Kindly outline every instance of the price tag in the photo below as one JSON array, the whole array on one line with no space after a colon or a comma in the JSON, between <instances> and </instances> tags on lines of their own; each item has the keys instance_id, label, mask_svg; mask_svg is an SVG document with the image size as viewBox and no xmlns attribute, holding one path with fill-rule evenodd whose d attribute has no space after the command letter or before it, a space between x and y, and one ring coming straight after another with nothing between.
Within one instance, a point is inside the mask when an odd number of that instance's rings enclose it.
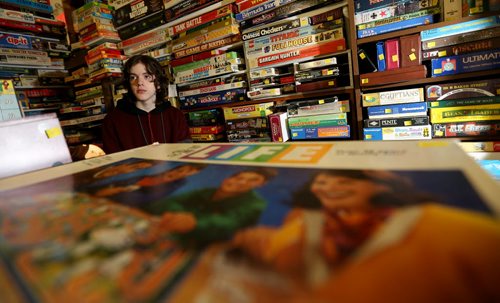
<instances>
[{"instance_id":1,"label":"price tag","mask_svg":"<svg viewBox=\"0 0 500 303\"><path fill-rule=\"evenodd\" d=\"M395 62L397 62L399 58L399 56L397 55L393 55L392 57L392 61Z\"/></svg>"},{"instance_id":2,"label":"price tag","mask_svg":"<svg viewBox=\"0 0 500 303\"><path fill-rule=\"evenodd\" d=\"M415 54L416 53L411 53L409 56L409 57L411 61L415 61L417 58Z\"/></svg>"}]
</instances>

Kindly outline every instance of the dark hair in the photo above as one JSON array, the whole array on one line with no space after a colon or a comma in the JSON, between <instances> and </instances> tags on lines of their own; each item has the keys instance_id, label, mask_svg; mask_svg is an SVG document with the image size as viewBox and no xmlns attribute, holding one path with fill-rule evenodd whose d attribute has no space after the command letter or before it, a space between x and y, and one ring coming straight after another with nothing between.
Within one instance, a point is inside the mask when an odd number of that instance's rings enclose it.
<instances>
[{"instance_id":1,"label":"dark hair","mask_svg":"<svg viewBox=\"0 0 500 303\"><path fill-rule=\"evenodd\" d=\"M323 207L320 201L315 195L311 193L310 188L312 184L318 175L324 174L332 176L340 176L355 179L372 181L372 182L388 186L392 191L380 193L371 198L371 203L373 207L399 207L418 204L432 201L436 201L436 198L426 193L417 190L413 185L409 179L395 173L387 171L361 170L331 170L322 170L312 175L311 179L299 189L293 193L293 197L290 203L292 206L316 209Z\"/></svg>"},{"instance_id":2,"label":"dark hair","mask_svg":"<svg viewBox=\"0 0 500 303\"><path fill-rule=\"evenodd\" d=\"M231 176L236 176L242 173L251 172L261 175L265 178L266 182L267 181L275 177L278 173L276 169L267 167L257 167L259 168L254 168L246 169L235 173Z\"/></svg>"},{"instance_id":3,"label":"dark hair","mask_svg":"<svg viewBox=\"0 0 500 303\"><path fill-rule=\"evenodd\" d=\"M146 69L148 73L155 76L154 84L156 88L156 105L163 103L168 95L168 82L164 72L164 70L157 60L149 56L143 55L136 55L129 58L126 62L123 69L123 80L122 85L127 89L128 93L128 99L131 103L135 100L135 96L133 95L130 83L130 71L132 67L139 63L144 64Z\"/></svg>"}]
</instances>

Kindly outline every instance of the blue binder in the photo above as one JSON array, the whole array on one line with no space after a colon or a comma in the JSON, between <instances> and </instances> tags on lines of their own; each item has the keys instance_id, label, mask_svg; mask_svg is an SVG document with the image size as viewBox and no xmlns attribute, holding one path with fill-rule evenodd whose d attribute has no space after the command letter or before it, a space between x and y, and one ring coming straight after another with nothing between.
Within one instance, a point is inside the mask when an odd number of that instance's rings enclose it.
<instances>
[{"instance_id":1,"label":"blue binder","mask_svg":"<svg viewBox=\"0 0 500 303\"><path fill-rule=\"evenodd\" d=\"M377 58L378 71L385 71L386 69L386 62L384 48L384 42L378 42L377 44L376 42Z\"/></svg>"}]
</instances>

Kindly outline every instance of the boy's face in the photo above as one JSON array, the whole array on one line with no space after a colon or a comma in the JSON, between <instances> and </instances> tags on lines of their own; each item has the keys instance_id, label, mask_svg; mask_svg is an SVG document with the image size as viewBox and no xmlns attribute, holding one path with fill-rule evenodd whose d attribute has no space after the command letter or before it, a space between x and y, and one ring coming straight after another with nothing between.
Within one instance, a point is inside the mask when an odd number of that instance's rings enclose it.
<instances>
[{"instance_id":1,"label":"boy's face","mask_svg":"<svg viewBox=\"0 0 500 303\"><path fill-rule=\"evenodd\" d=\"M130 72L130 85L132 92L137 99L137 101L146 103L153 102L156 100L155 76L148 73L147 69L143 63L138 63L131 67Z\"/></svg>"},{"instance_id":2,"label":"boy's face","mask_svg":"<svg viewBox=\"0 0 500 303\"><path fill-rule=\"evenodd\" d=\"M221 183L220 189L226 192L231 192L235 193L246 192L258 187L264 184L266 180L265 177L260 174L253 172L243 172L227 178Z\"/></svg>"}]
</instances>

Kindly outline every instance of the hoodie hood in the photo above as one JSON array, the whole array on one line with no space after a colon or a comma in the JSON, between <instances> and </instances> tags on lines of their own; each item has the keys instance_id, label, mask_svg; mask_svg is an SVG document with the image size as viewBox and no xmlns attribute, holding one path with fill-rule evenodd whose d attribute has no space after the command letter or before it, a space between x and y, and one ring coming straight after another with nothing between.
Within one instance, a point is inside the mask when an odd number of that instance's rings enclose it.
<instances>
[{"instance_id":1,"label":"hoodie hood","mask_svg":"<svg viewBox=\"0 0 500 303\"><path fill-rule=\"evenodd\" d=\"M135 115L146 115L149 113L145 111L136 107L134 103L127 97L129 96L125 96L117 102L117 108L127 113ZM166 108L171 107L171 105L169 101L165 101L155 107L150 113L156 113L163 112Z\"/></svg>"}]
</instances>

